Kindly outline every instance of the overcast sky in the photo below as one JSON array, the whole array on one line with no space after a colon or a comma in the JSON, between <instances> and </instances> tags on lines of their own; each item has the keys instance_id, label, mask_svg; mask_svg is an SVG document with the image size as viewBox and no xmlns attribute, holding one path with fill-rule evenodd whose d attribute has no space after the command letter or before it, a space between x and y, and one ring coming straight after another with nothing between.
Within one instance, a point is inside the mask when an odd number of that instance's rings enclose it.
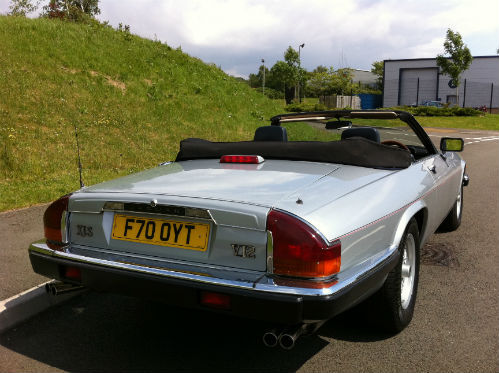
<instances>
[{"instance_id":1,"label":"overcast sky","mask_svg":"<svg viewBox=\"0 0 499 373\"><path fill-rule=\"evenodd\" d=\"M495 55L499 45L499 0L493 0L266 0L99 0L101 12L98 18L116 27L120 23L131 25L131 32L147 38L158 39L174 48L181 46L183 51L204 61L214 63L231 75L247 77L249 73L256 73L262 57L269 68L278 60L282 60L284 51L290 45L297 49L299 44L306 44L301 53L302 66L311 71L319 65L370 70L372 62L385 59L432 57L443 52L443 43L447 27L459 32L474 56L485 55ZM0 13L8 13L9 0L0 0Z\"/></svg>"}]
</instances>

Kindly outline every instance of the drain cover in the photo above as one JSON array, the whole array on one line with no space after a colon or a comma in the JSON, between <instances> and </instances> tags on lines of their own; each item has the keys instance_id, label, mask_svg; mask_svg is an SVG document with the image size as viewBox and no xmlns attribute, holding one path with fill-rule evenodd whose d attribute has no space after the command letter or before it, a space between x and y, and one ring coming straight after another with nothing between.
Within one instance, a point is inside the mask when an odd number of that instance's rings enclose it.
<instances>
[{"instance_id":1,"label":"drain cover","mask_svg":"<svg viewBox=\"0 0 499 373\"><path fill-rule=\"evenodd\" d=\"M459 262L454 253L452 245L448 244L440 243L426 243L421 250L421 264L427 265L431 265L451 267L459 267Z\"/></svg>"}]
</instances>

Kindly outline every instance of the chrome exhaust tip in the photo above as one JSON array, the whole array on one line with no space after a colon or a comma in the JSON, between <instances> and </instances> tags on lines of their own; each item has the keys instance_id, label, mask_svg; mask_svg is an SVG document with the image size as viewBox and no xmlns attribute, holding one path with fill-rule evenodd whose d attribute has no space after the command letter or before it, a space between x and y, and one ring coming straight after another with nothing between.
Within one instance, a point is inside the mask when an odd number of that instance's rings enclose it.
<instances>
[{"instance_id":1,"label":"chrome exhaust tip","mask_svg":"<svg viewBox=\"0 0 499 373\"><path fill-rule=\"evenodd\" d=\"M67 283L61 282L50 282L52 283L47 283L45 286L45 291L49 294L55 296L64 294L76 291L81 290L84 288L83 286L75 285Z\"/></svg>"},{"instance_id":2,"label":"chrome exhaust tip","mask_svg":"<svg viewBox=\"0 0 499 373\"><path fill-rule=\"evenodd\" d=\"M296 339L298 339L294 337L294 335L287 334L283 334L279 339L279 343L282 349L288 350L292 349L295 345Z\"/></svg>"},{"instance_id":3,"label":"chrome exhaust tip","mask_svg":"<svg viewBox=\"0 0 499 373\"><path fill-rule=\"evenodd\" d=\"M294 347L295 347L296 340L298 339L299 335L296 333L293 334L283 333L279 339L279 344L282 348L286 350L290 350Z\"/></svg>"},{"instance_id":4,"label":"chrome exhaust tip","mask_svg":"<svg viewBox=\"0 0 499 373\"><path fill-rule=\"evenodd\" d=\"M310 324L301 324L290 328L284 331L279 338L279 343L282 348L286 350L290 350L294 347L296 342L301 335L307 332L310 327Z\"/></svg>"},{"instance_id":5,"label":"chrome exhaust tip","mask_svg":"<svg viewBox=\"0 0 499 373\"><path fill-rule=\"evenodd\" d=\"M264 333L263 338L263 342L265 346L270 347L274 347L278 344L280 336L276 329L274 329Z\"/></svg>"}]
</instances>

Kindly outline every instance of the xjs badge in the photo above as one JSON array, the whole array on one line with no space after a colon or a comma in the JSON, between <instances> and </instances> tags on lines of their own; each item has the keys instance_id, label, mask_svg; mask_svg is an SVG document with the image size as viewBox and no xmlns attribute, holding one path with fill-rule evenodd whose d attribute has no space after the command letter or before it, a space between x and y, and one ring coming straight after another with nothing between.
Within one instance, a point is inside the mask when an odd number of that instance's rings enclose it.
<instances>
[{"instance_id":1,"label":"xjs badge","mask_svg":"<svg viewBox=\"0 0 499 373\"><path fill-rule=\"evenodd\" d=\"M236 256L246 258L250 258L255 259L256 257L255 251L256 251L255 247L251 245L232 244L231 247L232 247L234 256Z\"/></svg>"},{"instance_id":2,"label":"xjs badge","mask_svg":"<svg viewBox=\"0 0 499 373\"><path fill-rule=\"evenodd\" d=\"M93 235L93 228L92 226L78 225L77 226L76 225L77 229L76 235L83 237L92 237Z\"/></svg>"}]
</instances>

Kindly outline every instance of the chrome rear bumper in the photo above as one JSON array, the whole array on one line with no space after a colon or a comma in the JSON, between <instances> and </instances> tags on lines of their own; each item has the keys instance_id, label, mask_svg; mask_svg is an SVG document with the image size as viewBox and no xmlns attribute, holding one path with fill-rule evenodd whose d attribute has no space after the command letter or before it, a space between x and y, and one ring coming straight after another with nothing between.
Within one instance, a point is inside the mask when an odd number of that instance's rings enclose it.
<instances>
[{"instance_id":1,"label":"chrome rear bumper","mask_svg":"<svg viewBox=\"0 0 499 373\"><path fill-rule=\"evenodd\" d=\"M63 251L52 250L44 242L38 242L31 245L29 250L31 263L35 272L62 281L68 281L64 276L64 267L78 267L81 272L81 281L69 281L95 290L119 293L164 301L181 306L203 308L198 303L199 291L209 291L229 294L233 302L233 308L228 313L265 320L290 324L304 322L314 322L330 318L358 303L372 294L381 287L388 273L397 263L399 256L398 250L394 249L378 259L374 264L364 266L365 271L352 273L341 273L329 281L321 282L299 279L282 278L264 273L235 272L229 269L211 268L203 272L203 267L186 264L171 263L176 269L165 268L165 262L161 263L162 267L141 265L129 262L130 258L123 257L119 260L109 260L70 253L70 247Z\"/></svg>"}]
</instances>

